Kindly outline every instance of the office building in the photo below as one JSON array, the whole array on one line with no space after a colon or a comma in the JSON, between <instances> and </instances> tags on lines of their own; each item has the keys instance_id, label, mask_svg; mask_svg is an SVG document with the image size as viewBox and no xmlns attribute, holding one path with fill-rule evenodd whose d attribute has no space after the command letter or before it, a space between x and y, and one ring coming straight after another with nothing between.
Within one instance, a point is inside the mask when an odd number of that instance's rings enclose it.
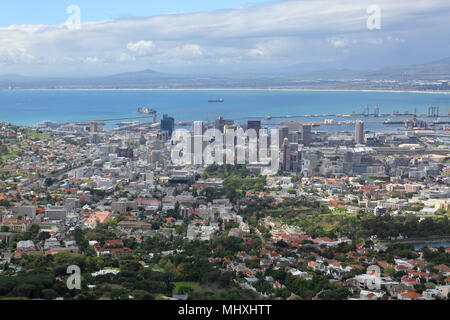
<instances>
[{"instance_id":1,"label":"office building","mask_svg":"<svg viewBox=\"0 0 450 320\"><path fill-rule=\"evenodd\" d=\"M357 120L355 126L355 143L358 144L364 144L365 140L364 139L364 122Z\"/></svg>"},{"instance_id":2,"label":"office building","mask_svg":"<svg viewBox=\"0 0 450 320\"><path fill-rule=\"evenodd\" d=\"M279 147L281 148L283 146L284 140L289 138L289 128L286 126L282 126L277 129L278 130L279 140Z\"/></svg>"},{"instance_id":3,"label":"office building","mask_svg":"<svg viewBox=\"0 0 450 320\"><path fill-rule=\"evenodd\" d=\"M163 131L167 131L169 136L170 137L171 137L174 130L175 123L174 122L174 118L167 115L163 115L163 119L161 121L161 130Z\"/></svg>"},{"instance_id":4,"label":"office building","mask_svg":"<svg viewBox=\"0 0 450 320\"><path fill-rule=\"evenodd\" d=\"M225 126L229 126L234 125L234 120L230 119L224 119L223 117L219 117L219 118L215 120L215 129L219 130L220 132L224 133L224 128Z\"/></svg>"},{"instance_id":5,"label":"office building","mask_svg":"<svg viewBox=\"0 0 450 320\"><path fill-rule=\"evenodd\" d=\"M309 145L311 142L312 140L311 127L312 129L311 125L307 125L305 124L303 125L302 126L302 143L305 145Z\"/></svg>"},{"instance_id":6,"label":"office building","mask_svg":"<svg viewBox=\"0 0 450 320\"><path fill-rule=\"evenodd\" d=\"M252 129L256 131L257 135L259 135L259 132L261 128L261 121L259 120L249 120L247 123L247 130L248 130Z\"/></svg>"}]
</instances>

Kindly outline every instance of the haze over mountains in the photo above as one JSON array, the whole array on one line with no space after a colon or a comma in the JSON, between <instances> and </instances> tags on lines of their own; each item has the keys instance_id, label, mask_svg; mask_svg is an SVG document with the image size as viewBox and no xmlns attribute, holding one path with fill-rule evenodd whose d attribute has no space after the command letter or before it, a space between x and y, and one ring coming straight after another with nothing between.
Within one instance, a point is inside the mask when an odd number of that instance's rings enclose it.
<instances>
[{"instance_id":1,"label":"haze over mountains","mask_svg":"<svg viewBox=\"0 0 450 320\"><path fill-rule=\"evenodd\" d=\"M188 88L196 89L207 88L290 88L373 89L377 88L396 89L418 89L410 85L421 81L429 86L423 89L449 90L446 81L450 81L450 57L441 60L419 65L386 67L381 69L360 71L349 69L329 69L306 72L302 72L305 68L301 65L283 69L278 72L231 75L212 75L206 76L173 74L158 72L150 69L134 72L121 73L108 76L90 77L30 77L13 74L0 75L0 89L98 89L105 88L112 89L145 88L153 89ZM442 88L429 87L430 83L441 79L444 84ZM397 82L397 87L392 85Z\"/></svg>"}]
</instances>

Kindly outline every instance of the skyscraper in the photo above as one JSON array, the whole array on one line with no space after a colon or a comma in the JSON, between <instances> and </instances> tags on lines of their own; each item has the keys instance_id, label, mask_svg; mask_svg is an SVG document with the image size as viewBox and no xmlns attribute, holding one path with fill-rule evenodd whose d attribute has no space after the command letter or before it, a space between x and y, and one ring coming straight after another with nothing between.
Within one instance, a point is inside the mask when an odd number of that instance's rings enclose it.
<instances>
[{"instance_id":1,"label":"skyscraper","mask_svg":"<svg viewBox=\"0 0 450 320\"><path fill-rule=\"evenodd\" d=\"M259 132L261 128L261 121L259 120L249 120L247 123L247 128L248 130L252 129L256 131L257 135L259 135Z\"/></svg>"},{"instance_id":2,"label":"skyscraper","mask_svg":"<svg viewBox=\"0 0 450 320\"><path fill-rule=\"evenodd\" d=\"M285 138L283 141L283 148L282 167L282 171L288 171L290 168L289 163L290 165L290 154L289 149L288 138Z\"/></svg>"},{"instance_id":3,"label":"skyscraper","mask_svg":"<svg viewBox=\"0 0 450 320\"><path fill-rule=\"evenodd\" d=\"M193 124L194 135L198 135L200 136L204 134L205 132L205 123L202 121L194 121Z\"/></svg>"},{"instance_id":4,"label":"skyscraper","mask_svg":"<svg viewBox=\"0 0 450 320\"><path fill-rule=\"evenodd\" d=\"M284 125L287 126L289 131L288 136L289 143L298 143L298 138L300 125L299 122L293 121L289 121L291 122L285 122Z\"/></svg>"},{"instance_id":5,"label":"skyscraper","mask_svg":"<svg viewBox=\"0 0 450 320\"><path fill-rule=\"evenodd\" d=\"M281 148L283 147L284 139L288 139L289 135L289 128L286 126L280 126L282 127L278 127L279 143L279 147Z\"/></svg>"},{"instance_id":6,"label":"skyscraper","mask_svg":"<svg viewBox=\"0 0 450 320\"><path fill-rule=\"evenodd\" d=\"M311 131L311 125L307 125L303 124L302 127L302 140L303 144L307 145L311 143L312 138Z\"/></svg>"},{"instance_id":7,"label":"skyscraper","mask_svg":"<svg viewBox=\"0 0 450 320\"><path fill-rule=\"evenodd\" d=\"M194 135L192 136L191 145L191 153L193 157L192 160L194 165L202 165L203 163L203 152L205 144L203 140L203 135L205 132L205 124L201 121L194 121L193 126L193 131Z\"/></svg>"},{"instance_id":8,"label":"skyscraper","mask_svg":"<svg viewBox=\"0 0 450 320\"><path fill-rule=\"evenodd\" d=\"M169 137L171 137L174 130L174 118L169 116L165 114L164 116L163 114L163 118L161 121L161 130L163 131L167 131L169 135Z\"/></svg>"},{"instance_id":9,"label":"skyscraper","mask_svg":"<svg viewBox=\"0 0 450 320\"><path fill-rule=\"evenodd\" d=\"M365 143L364 136L364 122L359 120L355 122L355 143L358 144L363 144Z\"/></svg>"},{"instance_id":10,"label":"skyscraper","mask_svg":"<svg viewBox=\"0 0 450 320\"><path fill-rule=\"evenodd\" d=\"M224 127L228 125L229 126L234 124L234 120L230 119L224 119L223 117L219 117L219 118L215 120L215 129L217 129L223 133L224 133Z\"/></svg>"}]
</instances>

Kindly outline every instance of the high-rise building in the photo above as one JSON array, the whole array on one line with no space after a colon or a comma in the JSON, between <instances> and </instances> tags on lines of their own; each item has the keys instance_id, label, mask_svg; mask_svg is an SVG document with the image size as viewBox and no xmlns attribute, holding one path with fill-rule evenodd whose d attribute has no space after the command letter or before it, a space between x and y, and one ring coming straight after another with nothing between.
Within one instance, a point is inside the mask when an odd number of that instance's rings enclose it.
<instances>
[{"instance_id":1,"label":"high-rise building","mask_svg":"<svg viewBox=\"0 0 450 320\"><path fill-rule=\"evenodd\" d=\"M252 129L256 131L257 135L259 135L259 132L261 128L261 121L259 120L249 120L247 123L247 130L248 130Z\"/></svg>"},{"instance_id":2,"label":"high-rise building","mask_svg":"<svg viewBox=\"0 0 450 320\"><path fill-rule=\"evenodd\" d=\"M193 128L194 134L192 137L191 144L191 148L192 160L194 165L202 165L203 163L203 153L204 147L206 143L203 139L203 133L204 135L206 129L204 123L201 121L195 121L193 124Z\"/></svg>"},{"instance_id":3,"label":"high-rise building","mask_svg":"<svg viewBox=\"0 0 450 320\"><path fill-rule=\"evenodd\" d=\"M299 122L293 121L289 121L291 122L285 122L284 125L288 127L288 137L289 143L298 143L298 137L300 125Z\"/></svg>"},{"instance_id":4,"label":"high-rise building","mask_svg":"<svg viewBox=\"0 0 450 320\"><path fill-rule=\"evenodd\" d=\"M219 118L215 120L215 129L217 129L223 133L224 132L224 128L225 126L229 126L234 124L234 120L230 119L224 119L223 117L219 117Z\"/></svg>"},{"instance_id":5,"label":"high-rise building","mask_svg":"<svg viewBox=\"0 0 450 320\"><path fill-rule=\"evenodd\" d=\"M91 121L90 124L90 128L89 128L91 133L94 133L99 131L99 123L95 121Z\"/></svg>"},{"instance_id":6,"label":"high-rise building","mask_svg":"<svg viewBox=\"0 0 450 320\"><path fill-rule=\"evenodd\" d=\"M283 147L282 166L282 171L288 171L290 168L290 153L289 149L288 138L285 138L283 141Z\"/></svg>"},{"instance_id":7,"label":"high-rise building","mask_svg":"<svg viewBox=\"0 0 450 320\"><path fill-rule=\"evenodd\" d=\"M204 134L206 129L203 121L194 121L193 124L194 135L202 135Z\"/></svg>"},{"instance_id":8,"label":"high-rise building","mask_svg":"<svg viewBox=\"0 0 450 320\"><path fill-rule=\"evenodd\" d=\"M364 139L364 122L359 120L357 120L355 126L355 143L358 144L364 144L365 140Z\"/></svg>"},{"instance_id":9,"label":"high-rise building","mask_svg":"<svg viewBox=\"0 0 450 320\"><path fill-rule=\"evenodd\" d=\"M286 126L280 126L282 127L278 127L279 143L279 147L281 148L283 146L284 140L289 138L289 128Z\"/></svg>"},{"instance_id":10,"label":"high-rise building","mask_svg":"<svg viewBox=\"0 0 450 320\"><path fill-rule=\"evenodd\" d=\"M169 135L169 137L171 137L174 130L175 123L174 122L174 118L169 116L165 114L164 116L163 114L163 118L161 121L161 130L163 131L167 131Z\"/></svg>"},{"instance_id":11,"label":"high-rise building","mask_svg":"<svg viewBox=\"0 0 450 320\"><path fill-rule=\"evenodd\" d=\"M284 125L288 127L290 133L291 132L298 132L299 130L299 126L300 128L299 122L295 121L288 121L290 122L285 122Z\"/></svg>"},{"instance_id":12,"label":"high-rise building","mask_svg":"<svg viewBox=\"0 0 450 320\"><path fill-rule=\"evenodd\" d=\"M305 146L306 145L310 144L312 140L311 129L311 125L302 124L302 142Z\"/></svg>"}]
</instances>

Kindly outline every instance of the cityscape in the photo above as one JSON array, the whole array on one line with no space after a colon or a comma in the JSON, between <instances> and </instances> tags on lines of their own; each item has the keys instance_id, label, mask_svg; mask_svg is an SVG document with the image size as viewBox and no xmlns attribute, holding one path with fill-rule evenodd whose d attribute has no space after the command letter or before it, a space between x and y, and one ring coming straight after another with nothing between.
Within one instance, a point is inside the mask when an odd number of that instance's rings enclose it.
<instances>
[{"instance_id":1,"label":"cityscape","mask_svg":"<svg viewBox=\"0 0 450 320\"><path fill-rule=\"evenodd\" d=\"M51 280L49 288L39 291L21 289L20 282L6 290L0 285L2 295L22 295L28 298L93 299L316 299L377 299L428 300L448 298L450 269L448 265L449 245L449 136L447 124L436 124L437 108L430 106L430 113L421 121L413 114L411 119L390 124L402 128L401 133L372 132L365 129L365 122L378 117L379 113L361 115L354 123L354 132L325 132L316 124L292 120L269 126L262 120L252 120L242 123L220 117L212 123L197 121L191 124L176 122L174 117L165 114L159 120L155 109L141 109L150 119L120 124L111 130L103 130L101 122L69 123L46 122L30 128L1 123L2 166L1 201L2 278L12 275L27 282L24 268L51 269L63 278L69 265L81 265L84 280L79 291L72 291L62 285L64 281ZM271 155L251 162L253 138L257 150L266 136L266 149L278 155L274 166ZM180 148L179 128L189 134L190 150ZM174 149L190 157L185 163L174 164ZM218 154L221 148L222 159L213 156L207 165L207 153ZM219 140L232 135L231 144L217 144ZM248 132L239 146L239 130ZM130 281L129 277L142 277L142 281ZM239 164L239 148L243 159Z\"/></svg>"},{"instance_id":2,"label":"cityscape","mask_svg":"<svg viewBox=\"0 0 450 320\"><path fill-rule=\"evenodd\" d=\"M258 301L254 315L273 315L270 308L276 301L421 301L441 301L450 299L450 78L448 58L425 73L425 63L436 58L423 56L422 65L408 60L405 65L416 65L416 71L395 79L385 76L392 63L367 67L385 80L356 78L363 73L348 73L339 80L328 78L331 70L321 72L320 80L311 78L304 84L285 73L267 78L250 69L236 77L226 74L167 77L148 70L109 79L79 74L74 77L0 74L0 300L146 300L182 303L177 315L217 316L246 314L236 301ZM146 41L126 46L135 56L121 56L120 63L140 64L139 58L161 59L161 53ZM36 59L20 57L15 72L22 73L26 64L37 73L45 62L35 51ZM224 301L223 309L196 307L191 301ZM163 13L160 19L187 19L192 13ZM192 61L208 54L196 47L188 46ZM239 10L266 10L273 0ZM328 41L338 48L349 47L352 42ZM80 32L98 25L87 23ZM109 75L122 69L104 69ZM263 60L267 54L251 52ZM221 10L238 10L213 8L220 18ZM296 1L278 1L290 6ZM445 37L446 25L439 25ZM166 62L157 62L163 71ZM58 70L55 62L48 69ZM174 37L167 28L167 38ZM0 35L7 27L0 26ZM171 53L183 50L170 48Z\"/></svg>"}]
</instances>

